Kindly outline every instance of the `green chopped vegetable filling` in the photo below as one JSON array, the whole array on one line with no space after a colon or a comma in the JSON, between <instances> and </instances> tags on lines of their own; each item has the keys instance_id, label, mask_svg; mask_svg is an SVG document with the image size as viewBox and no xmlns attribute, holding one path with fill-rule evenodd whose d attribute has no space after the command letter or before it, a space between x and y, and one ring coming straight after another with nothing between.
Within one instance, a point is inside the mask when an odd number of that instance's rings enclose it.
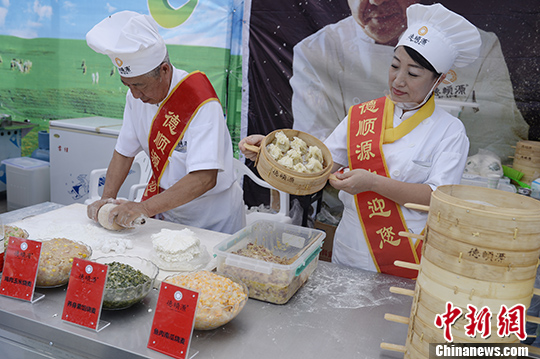
<instances>
[{"instance_id":1,"label":"green chopped vegetable filling","mask_svg":"<svg viewBox=\"0 0 540 359\"><path fill-rule=\"evenodd\" d=\"M119 289L126 288L132 286L136 286L147 282L151 279L139 270L138 270L127 264L122 263L118 262L113 262L108 264L109 268L106 287L108 289Z\"/></svg>"}]
</instances>

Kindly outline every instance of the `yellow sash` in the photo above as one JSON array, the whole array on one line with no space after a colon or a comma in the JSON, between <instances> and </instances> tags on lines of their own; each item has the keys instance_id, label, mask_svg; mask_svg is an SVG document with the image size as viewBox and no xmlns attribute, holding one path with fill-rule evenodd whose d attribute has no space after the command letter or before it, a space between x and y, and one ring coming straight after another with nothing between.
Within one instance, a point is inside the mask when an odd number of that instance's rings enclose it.
<instances>
[{"instance_id":1,"label":"yellow sash","mask_svg":"<svg viewBox=\"0 0 540 359\"><path fill-rule=\"evenodd\" d=\"M384 121L385 125L384 138L384 143L393 143L394 141L403 137L411 131L425 119L429 117L433 114L435 106L434 96L430 96L432 97L414 114L395 128L393 128L394 106L390 100L385 101L384 114Z\"/></svg>"},{"instance_id":2,"label":"yellow sash","mask_svg":"<svg viewBox=\"0 0 540 359\"><path fill-rule=\"evenodd\" d=\"M432 97L417 113L393 129L393 111L394 107L390 100L383 97L350 108L348 118L348 144L349 166L350 170L362 168L390 178L382 149L383 142L390 143L406 135L421 122L432 114L434 109L434 101ZM417 271L398 267L394 265L394 261L399 260L412 263L419 263L421 248L421 241L417 241L416 247L410 238L398 236L399 232L408 230L399 205L389 199L374 192L363 192L355 195L355 201L359 218L367 244L375 264L379 272L410 278L416 278Z\"/></svg>"},{"instance_id":3,"label":"yellow sash","mask_svg":"<svg viewBox=\"0 0 540 359\"><path fill-rule=\"evenodd\" d=\"M167 98L163 101L154 117L149 135L149 156L153 173L144 193L142 200L145 200L159 193L159 184L162 176L169 161L169 158L183 136L191 121L201 106L210 101L219 101L214 89L205 74L196 70L188 75L178 83Z\"/></svg>"}]
</instances>

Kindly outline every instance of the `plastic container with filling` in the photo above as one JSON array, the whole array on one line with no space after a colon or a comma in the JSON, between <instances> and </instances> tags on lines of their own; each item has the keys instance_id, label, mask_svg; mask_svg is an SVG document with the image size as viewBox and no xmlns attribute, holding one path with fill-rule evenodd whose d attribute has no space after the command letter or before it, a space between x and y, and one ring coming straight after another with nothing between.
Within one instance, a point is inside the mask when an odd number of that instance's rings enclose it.
<instances>
[{"instance_id":1,"label":"plastic container with filling","mask_svg":"<svg viewBox=\"0 0 540 359\"><path fill-rule=\"evenodd\" d=\"M232 235L214 247L217 269L221 273L235 277L245 283L249 290L249 297L276 304L285 304L307 280L317 266L322 244L326 234L320 230L272 221L259 220ZM273 255L290 260L286 264L278 264L233 253L241 249L246 248L249 243L264 247L271 251Z\"/></svg>"}]
</instances>

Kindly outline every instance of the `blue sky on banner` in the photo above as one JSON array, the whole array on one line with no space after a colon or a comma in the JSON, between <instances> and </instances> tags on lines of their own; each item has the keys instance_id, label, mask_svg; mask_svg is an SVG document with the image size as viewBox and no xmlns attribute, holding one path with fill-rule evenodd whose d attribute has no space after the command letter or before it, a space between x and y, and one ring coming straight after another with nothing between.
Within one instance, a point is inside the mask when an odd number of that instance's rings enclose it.
<instances>
[{"instance_id":1,"label":"blue sky on banner","mask_svg":"<svg viewBox=\"0 0 540 359\"><path fill-rule=\"evenodd\" d=\"M107 16L119 11L128 10L149 14L148 0L0 0L0 34L28 38L47 38L84 39L87 32L96 24ZM199 0L191 16L180 26L170 29L160 28L160 32L168 44L199 45L215 47L237 49L241 49L241 25L243 10L243 0ZM168 4L175 10L185 4L188 0L168 0ZM236 28L233 30L231 24Z\"/></svg>"}]
</instances>

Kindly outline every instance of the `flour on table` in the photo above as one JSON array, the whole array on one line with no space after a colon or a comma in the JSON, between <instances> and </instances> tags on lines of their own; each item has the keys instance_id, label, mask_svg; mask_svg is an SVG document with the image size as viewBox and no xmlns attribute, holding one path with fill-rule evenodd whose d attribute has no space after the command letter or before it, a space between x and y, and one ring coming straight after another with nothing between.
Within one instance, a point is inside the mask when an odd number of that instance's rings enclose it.
<instances>
[{"instance_id":1,"label":"flour on table","mask_svg":"<svg viewBox=\"0 0 540 359\"><path fill-rule=\"evenodd\" d=\"M193 231L187 228L180 230L161 229L161 231L151 236L153 247L152 260L159 268L167 270L187 270L185 271L195 270L208 263L210 259L205 247L201 245L200 240Z\"/></svg>"},{"instance_id":2,"label":"flour on table","mask_svg":"<svg viewBox=\"0 0 540 359\"><path fill-rule=\"evenodd\" d=\"M93 251L97 250L106 253L113 251L119 254L125 253L127 249L133 249L133 242L125 232L112 232L103 228L96 224L90 223L83 225L76 223L70 224L63 220L55 221L47 221L38 221L30 225L27 223L24 224L24 228L29 234L29 238L39 240L50 239L59 237L63 237L75 241L83 242L91 247Z\"/></svg>"}]
</instances>

